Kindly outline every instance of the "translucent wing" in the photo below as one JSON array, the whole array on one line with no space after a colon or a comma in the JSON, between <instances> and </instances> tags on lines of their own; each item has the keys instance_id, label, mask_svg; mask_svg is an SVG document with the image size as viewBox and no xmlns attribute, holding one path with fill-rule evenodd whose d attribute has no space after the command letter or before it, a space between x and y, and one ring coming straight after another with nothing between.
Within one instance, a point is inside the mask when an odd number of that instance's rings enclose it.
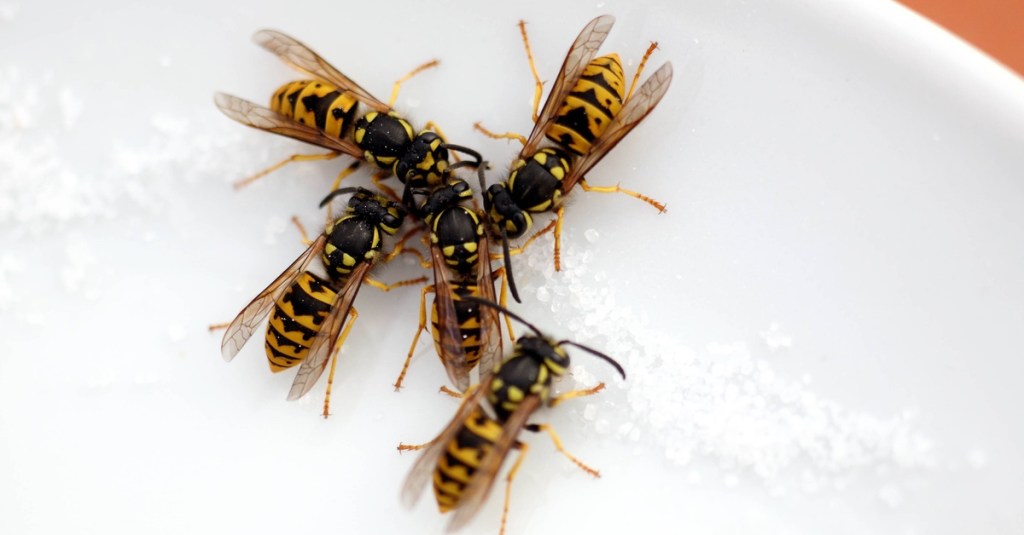
<instances>
[{"instance_id":1,"label":"translucent wing","mask_svg":"<svg viewBox=\"0 0 1024 535\"><path fill-rule=\"evenodd\" d=\"M448 531L454 531L463 527L472 519L484 503L505 459L512 448L516 445L518 436L532 414L541 404L539 397L531 395L526 398L504 424L500 438L483 458L480 465L456 506L453 516L447 527Z\"/></svg>"},{"instance_id":2,"label":"translucent wing","mask_svg":"<svg viewBox=\"0 0 1024 535\"><path fill-rule=\"evenodd\" d=\"M615 21L614 16L604 15L592 20L584 27L571 47L563 63L531 134L521 153L521 157L532 155L544 138L547 128L554 119L560 106L576 83L589 63L597 54L598 50L608 35Z\"/></svg>"},{"instance_id":3,"label":"translucent wing","mask_svg":"<svg viewBox=\"0 0 1024 535\"><path fill-rule=\"evenodd\" d=\"M461 391L465 391L469 384L469 371L461 332L452 295L452 288L448 270L446 266L444 256L437 245L431 244L431 252L435 286L435 305L438 316L438 322L440 358L452 383Z\"/></svg>"},{"instance_id":4,"label":"translucent wing","mask_svg":"<svg viewBox=\"0 0 1024 535\"><path fill-rule=\"evenodd\" d=\"M428 445L415 462L403 485L401 493L401 500L404 506L410 508L416 504L428 482L432 480L432 476L437 464L437 460L458 431L462 428L464 422L479 404L487 390L477 385L468 390L465 397L454 416L442 432L434 439ZM481 384L488 384L482 380Z\"/></svg>"},{"instance_id":5,"label":"translucent wing","mask_svg":"<svg viewBox=\"0 0 1024 535\"><path fill-rule=\"evenodd\" d=\"M567 193L595 165L606 155L638 124L649 114L660 101L669 88L673 73L671 63L666 62L646 80L636 93L626 102L620 112L615 116L601 136L592 145L590 151L576 162L563 182L563 193Z\"/></svg>"},{"instance_id":6,"label":"translucent wing","mask_svg":"<svg viewBox=\"0 0 1024 535\"><path fill-rule=\"evenodd\" d=\"M306 268L311 261L318 256L323 249L327 238L322 233L306 250L265 289L252 300L235 318L228 327L222 340L222 355L225 360L229 361L233 359L267 316L275 303Z\"/></svg>"},{"instance_id":7,"label":"translucent wing","mask_svg":"<svg viewBox=\"0 0 1024 535\"><path fill-rule=\"evenodd\" d=\"M326 135L315 128L298 122L267 108L235 96L223 93L215 93L215 105L228 117L244 125L295 139L358 158L363 158L362 152L351 140L337 138Z\"/></svg>"},{"instance_id":8,"label":"translucent wing","mask_svg":"<svg viewBox=\"0 0 1024 535\"><path fill-rule=\"evenodd\" d=\"M389 107L374 97L367 91L334 67L323 58L301 42L283 33L273 30L262 30L253 35L253 40L259 45L277 56L286 63L310 75L337 86L344 91L348 91L360 101L379 112L391 111Z\"/></svg>"},{"instance_id":9,"label":"translucent wing","mask_svg":"<svg viewBox=\"0 0 1024 535\"><path fill-rule=\"evenodd\" d=\"M365 277L368 273L373 264L369 262L363 262L354 268L323 323L320 330L314 338L311 344L308 356L302 363L293 382L287 400L294 400L299 399L311 390L325 369L336 345L340 334L349 316L349 311Z\"/></svg>"},{"instance_id":10,"label":"translucent wing","mask_svg":"<svg viewBox=\"0 0 1024 535\"><path fill-rule=\"evenodd\" d=\"M501 362L503 356L502 339L499 314L496 309L478 305L480 326L481 354L479 368L481 377L492 372L497 364ZM478 264L477 284L480 289L480 297L495 303L494 279L489 256L489 243L486 232L478 242L478 251L482 251Z\"/></svg>"}]
</instances>

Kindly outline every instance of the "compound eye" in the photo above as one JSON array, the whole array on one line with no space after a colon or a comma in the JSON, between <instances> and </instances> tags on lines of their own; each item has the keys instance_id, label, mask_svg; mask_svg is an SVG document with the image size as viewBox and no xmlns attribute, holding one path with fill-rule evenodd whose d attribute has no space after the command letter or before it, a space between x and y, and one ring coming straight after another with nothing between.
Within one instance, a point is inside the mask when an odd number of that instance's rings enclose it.
<instances>
[{"instance_id":1,"label":"compound eye","mask_svg":"<svg viewBox=\"0 0 1024 535\"><path fill-rule=\"evenodd\" d=\"M524 212L518 212L511 218L516 228L519 233L525 232L529 224L527 220Z\"/></svg>"}]
</instances>

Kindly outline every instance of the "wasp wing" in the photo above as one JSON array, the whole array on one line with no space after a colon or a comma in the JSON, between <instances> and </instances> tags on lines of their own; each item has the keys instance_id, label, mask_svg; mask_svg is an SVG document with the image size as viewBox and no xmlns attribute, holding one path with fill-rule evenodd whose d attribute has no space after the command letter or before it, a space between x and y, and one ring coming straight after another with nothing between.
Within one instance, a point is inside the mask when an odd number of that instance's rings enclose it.
<instances>
[{"instance_id":1,"label":"wasp wing","mask_svg":"<svg viewBox=\"0 0 1024 535\"><path fill-rule=\"evenodd\" d=\"M521 157L532 155L545 136L547 128L557 115L557 111L579 79L587 65L596 57L598 50L608 35L615 21L614 16L604 15L591 20L582 30L570 48L532 132L520 153Z\"/></svg>"},{"instance_id":2,"label":"wasp wing","mask_svg":"<svg viewBox=\"0 0 1024 535\"><path fill-rule=\"evenodd\" d=\"M318 256L323 249L326 242L326 235L320 234L301 255L258 295L236 316L227 329L222 340L222 355L225 360L229 361L233 359L266 317L276 302L306 268L311 261Z\"/></svg>"},{"instance_id":3,"label":"wasp wing","mask_svg":"<svg viewBox=\"0 0 1024 535\"><path fill-rule=\"evenodd\" d=\"M331 150L359 158L363 158L363 153L351 140L332 137L325 134L313 127L298 122L268 108L226 93L215 93L215 105L228 117L244 125L316 145Z\"/></svg>"},{"instance_id":4,"label":"wasp wing","mask_svg":"<svg viewBox=\"0 0 1024 535\"><path fill-rule=\"evenodd\" d=\"M438 326L440 357L449 378L460 391L465 391L469 384L469 371L461 332L454 302L449 270L446 265L444 256L437 245L431 244L431 254L435 285L435 300L434 304L438 317Z\"/></svg>"},{"instance_id":5,"label":"wasp wing","mask_svg":"<svg viewBox=\"0 0 1024 535\"><path fill-rule=\"evenodd\" d=\"M259 45L277 56L286 63L310 75L335 85L340 89L351 93L355 98L379 112L385 113L390 111L390 107L377 99L347 76L342 73L306 45L291 37L281 32L269 29L260 31L253 35L253 40Z\"/></svg>"},{"instance_id":6,"label":"wasp wing","mask_svg":"<svg viewBox=\"0 0 1024 535\"><path fill-rule=\"evenodd\" d=\"M477 385L467 391L464 398L455 415L442 432L428 444L426 448L417 459L405 480L401 492L401 501L405 507L412 508L418 501L427 483L432 480L432 476L436 468L438 459L472 412L478 407L487 389ZM488 385L483 380L480 385Z\"/></svg>"},{"instance_id":7,"label":"wasp wing","mask_svg":"<svg viewBox=\"0 0 1024 535\"><path fill-rule=\"evenodd\" d=\"M502 338L499 312L492 307L476 305L479 314L480 330L481 356L478 366L480 378L492 372L501 361L503 357ZM481 298L496 303L494 287L494 277L490 262L489 243L486 231L478 242L477 250L481 251L478 266L477 283Z\"/></svg>"},{"instance_id":8,"label":"wasp wing","mask_svg":"<svg viewBox=\"0 0 1024 535\"><path fill-rule=\"evenodd\" d=\"M299 399L311 390L325 369L338 342L338 338L349 316L349 311L360 288L373 263L369 262L363 262L354 268L323 323L320 330L314 338L311 344L308 356L302 363L293 381L287 400L294 400Z\"/></svg>"},{"instance_id":9,"label":"wasp wing","mask_svg":"<svg viewBox=\"0 0 1024 535\"><path fill-rule=\"evenodd\" d=\"M606 155L638 124L654 109L668 90L673 74L671 62L667 62L648 78L640 88L624 105L620 112L615 116L601 136L592 145L590 151L576 162L563 182L563 193L568 193L581 178Z\"/></svg>"},{"instance_id":10,"label":"wasp wing","mask_svg":"<svg viewBox=\"0 0 1024 535\"><path fill-rule=\"evenodd\" d=\"M483 458L470 483L466 488L456 507L454 514L447 527L448 531L454 531L463 527L472 519L484 503L506 457L509 452L517 443L517 437L526 424L528 419L541 404L540 397L531 395L525 398L504 424L500 438Z\"/></svg>"}]
</instances>

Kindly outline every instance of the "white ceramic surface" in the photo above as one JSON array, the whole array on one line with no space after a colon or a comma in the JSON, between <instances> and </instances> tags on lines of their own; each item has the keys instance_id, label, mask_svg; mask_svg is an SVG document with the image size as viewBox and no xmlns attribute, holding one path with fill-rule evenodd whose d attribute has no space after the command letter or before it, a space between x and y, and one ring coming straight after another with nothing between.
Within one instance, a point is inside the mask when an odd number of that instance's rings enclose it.
<instances>
[{"instance_id":1,"label":"white ceramic surface","mask_svg":"<svg viewBox=\"0 0 1024 535\"><path fill-rule=\"evenodd\" d=\"M512 144L482 139L470 127L478 119L498 129L528 130L531 87L515 23L526 17L542 77L551 79L578 28L595 15L613 13L619 21L605 46L633 65L651 38L661 42L652 64L672 60L676 79L662 106L589 177L594 184L621 183L669 203L663 216L626 197L573 193L565 238L576 293L609 289L607 300L638 322L608 322L580 331L572 319L602 317L601 308L550 310L567 278L544 281L542 247L516 264L530 300L517 310L561 335L578 330L595 347L627 346L630 381L620 384L600 362L577 356L583 381L610 380L609 392L550 411L566 446L604 473L593 482L537 437L514 491L509 533L1017 533L1024 528L1020 327L1024 318L1024 85L1019 78L895 3L878 1L517 2L483 8L472 2L249 2L244 8L216 2L4 2L0 7L0 299L0 533L438 533L445 523L425 498L414 512L398 506L398 487L413 459L393 450L398 441L423 442L443 426L456 404L434 393L444 375L426 343L421 346L406 389L396 395L390 387L415 326L416 290L359 295L360 319L343 353L329 421L318 417L322 385L305 402L284 402L291 375L269 375L257 340L228 366L205 325L229 319L302 250L286 219L296 213L315 228L316 204L340 163L295 165L238 194L228 183L300 148L233 124L213 110L211 94L222 89L260 102L294 74L248 40L259 27L281 28L307 42L371 91L386 96L393 78L432 56L443 64L406 85L398 105L419 123L435 118L453 141L479 147L500 171L516 152ZM495 533L500 511L500 488L467 532ZM752 434L784 443L777 471L768 470ZM380 277L392 281L417 272L409 265L386 268ZM749 381L715 364L753 366ZM780 426L779 414L799 408L792 427ZM711 421L693 428L687 410Z\"/></svg>"}]
</instances>

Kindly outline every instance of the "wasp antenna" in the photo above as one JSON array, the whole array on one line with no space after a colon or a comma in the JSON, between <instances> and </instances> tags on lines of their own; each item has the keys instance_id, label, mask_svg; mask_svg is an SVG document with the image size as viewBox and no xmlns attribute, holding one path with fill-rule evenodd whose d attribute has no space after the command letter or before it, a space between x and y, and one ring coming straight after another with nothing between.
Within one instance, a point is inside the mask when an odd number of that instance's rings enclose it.
<instances>
[{"instance_id":1,"label":"wasp antenna","mask_svg":"<svg viewBox=\"0 0 1024 535\"><path fill-rule=\"evenodd\" d=\"M511 255L506 230L502 227L502 245L504 260L504 266L507 279L508 279L509 289L512 296L517 303L522 303L516 287L511 261Z\"/></svg>"},{"instance_id":2,"label":"wasp antenna","mask_svg":"<svg viewBox=\"0 0 1024 535\"><path fill-rule=\"evenodd\" d=\"M449 171L453 171L460 168L465 167L469 167L471 166L475 168L479 165L477 162L469 160L462 160L464 161L455 162L451 164L448 168Z\"/></svg>"},{"instance_id":3,"label":"wasp antenna","mask_svg":"<svg viewBox=\"0 0 1024 535\"><path fill-rule=\"evenodd\" d=\"M415 205L415 194L420 193L422 190L415 189L411 188L409 182L406 182L403 187L402 200L400 207L408 208L408 210L413 212L417 218L423 219L422 208Z\"/></svg>"},{"instance_id":4,"label":"wasp antenna","mask_svg":"<svg viewBox=\"0 0 1024 535\"><path fill-rule=\"evenodd\" d=\"M361 190L363 188L357 187L348 187L335 190L330 193L320 202L319 207L323 207L331 201L337 196Z\"/></svg>"},{"instance_id":5,"label":"wasp antenna","mask_svg":"<svg viewBox=\"0 0 1024 535\"><path fill-rule=\"evenodd\" d=\"M476 161L471 163L478 167L483 163L482 155L478 152L470 148L459 145L445 143L441 144L444 148L465 154L471 157ZM463 164L462 162L457 162L450 167L455 168L461 166L460 164L465 165L470 165L470 163Z\"/></svg>"},{"instance_id":6,"label":"wasp antenna","mask_svg":"<svg viewBox=\"0 0 1024 535\"><path fill-rule=\"evenodd\" d=\"M586 346L568 340L558 341L557 345L570 345L581 349L610 363L620 374L624 381L626 378L626 373L620 364L612 358L606 354L598 351Z\"/></svg>"},{"instance_id":7,"label":"wasp antenna","mask_svg":"<svg viewBox=\"0 0 1024 535\"><path fill-rule=\"evenodd\" d=\"M475 302L481 305L495 309L516 320L529 328L539 337L544 337L544 334L535 326L521 317L495 302L474 296L466 296L461 298L462 300L466 301Z\"/></svg>"},{"instance_id":8,"label":"wasp antenna","mask_svg":"<svg viewBox=\"0 0 1024 535\"><path fill-rule=\"evenodd\" d=\"M485 178L485 168L489 168L489 163L484 162L484 164L477 167L477 172L480 185L480 195L483 201L486 216L489 220L490 216L491 206L489 198L487 194L487 188Z\"/></svg>"}]
</instances>

